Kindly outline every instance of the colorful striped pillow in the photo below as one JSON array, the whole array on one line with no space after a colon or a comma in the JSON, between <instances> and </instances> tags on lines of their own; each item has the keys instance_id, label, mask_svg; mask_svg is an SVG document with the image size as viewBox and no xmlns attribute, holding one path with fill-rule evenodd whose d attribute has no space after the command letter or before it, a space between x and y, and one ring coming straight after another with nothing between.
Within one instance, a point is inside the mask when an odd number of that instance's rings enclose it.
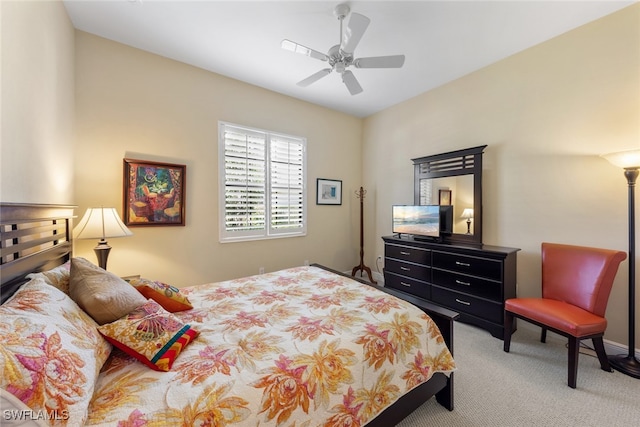
<instances>
[{"instance_id":1,"label":"colorful striped pillow","mask_svg":"<svg viewBox=\"0 0 640 427\"><path fill-rule=\"evenodd\" d=\"M167 311L154 300L150 299L145 304L137 308L127 315L114 322L100 326L97 330L113 345L152 368L159 371L169 371L181 351L200 334L188 324L183 324L177 317Z\"/></svg>"}]
</instances>

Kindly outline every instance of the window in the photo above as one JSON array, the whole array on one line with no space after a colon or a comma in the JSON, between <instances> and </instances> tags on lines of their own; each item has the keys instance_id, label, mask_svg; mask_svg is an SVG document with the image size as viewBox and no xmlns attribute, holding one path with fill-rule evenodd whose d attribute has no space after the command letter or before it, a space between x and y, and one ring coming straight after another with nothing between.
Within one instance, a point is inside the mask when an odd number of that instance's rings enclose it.
<instances>
[{"instance_id":1,"label":"window","mask_svg":"<svg viewBox=\"0 0 640 427\"><path fill-rule=\"evenodd\" d=\"M220 197L220 239L223 242L306 235L306 139L220 122L219 127Z\"/></svg>"}]
</instances>

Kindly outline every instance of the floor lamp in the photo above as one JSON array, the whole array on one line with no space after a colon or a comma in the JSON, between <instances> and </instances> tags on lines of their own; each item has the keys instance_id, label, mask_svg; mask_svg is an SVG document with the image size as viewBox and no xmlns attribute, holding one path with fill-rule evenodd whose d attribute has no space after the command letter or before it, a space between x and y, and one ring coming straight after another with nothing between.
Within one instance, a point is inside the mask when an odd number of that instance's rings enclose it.
<instances>
[{"instance_id":1,"label":"floor lamp","mask_svg":"<svg viewBox=\"0 0 640 427\"><path fill-rule=\"evenodd\" d=\"M635 183L640 171L640 150L631 150L603 155L603 157L615 165L624 169L624 174L628 182L628 202L629 246L629 316L628 322L629 324L628 355L623 355L609 356L609 361L613 368L623 373L636 378L640 378L640 363L635 356L635 212L634 199Z\"/></svg>"}]
</instances>

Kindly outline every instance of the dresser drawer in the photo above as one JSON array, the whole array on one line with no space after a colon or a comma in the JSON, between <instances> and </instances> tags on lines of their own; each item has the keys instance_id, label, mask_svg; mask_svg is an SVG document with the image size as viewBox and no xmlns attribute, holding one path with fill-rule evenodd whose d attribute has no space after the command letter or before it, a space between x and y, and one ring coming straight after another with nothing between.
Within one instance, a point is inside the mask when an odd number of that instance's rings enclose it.
<instances>
[{"instance_id":1,"label":"dresser drawer","mask_svg":"<svg viewBox=\"0 0 640 427\"><path fill-rule=\"evenodd\" d=\"M431 263L430 257L431 251L408 246L392 245L387 244L385 247L385 257L390 258L394 258L400 260L412 262L414 263L430 265Z\"/></svg>"},{"instance_id":2,"label":"dresser drawer","mask_svg":"<svg viewBox=\"0 0 640 427\"><path fill-rule=\"evenodd\" d=\"M447 288L498 301L502 301L502 283L485 279L474 276L470 276L458 274L448 271L434 269L432 273L432 283Z\"/></svg>"},{"instance_id":3,"label":"dresser drawer","mask_svg":"<svg viewBox=\"0 0 640 427\"><path fill-rule=\"evenodd\" d=\"M436 286L432 286L431 293L431 299L435 302L457 311L464 312L487 320L496 323L502 324L504 316L502 303L495 303L463 294L443 289Z\"/></svg>"},{"instance_id":4,"label":"dresser drawer","mask_svg":"<svg viewBox=\"0 0 640 427\"><path fill-rule=\"evenodd\" d=\"M432 266L435 268L440 268L456 272L478 276L499 281L502 281L502 261L456 254L452 253L433 251L433 262Z\"/></svg>"},{"instance_id":5,"label":"dresser drawer","mask_svg":"<svg viewBox=\"0 0 640 427\"><path fill-rule=\"evenodd\" d=\"M431 282L431 270L428 266L405 262L390 258L385 258L385 270L402 275L424 281Z\"/></svg>"},{"instance_id":6,"label":"dresser drawer","mask_svg":"<svg viewBox=\"0 0 640 427\"><path fill-rule=\"evenodd\" d=\"M385 287L389 287L397 289L426 299L430 299L430 286L428 283L417 280L390 272L385 267Z\"/></svg>"}]
</instances>

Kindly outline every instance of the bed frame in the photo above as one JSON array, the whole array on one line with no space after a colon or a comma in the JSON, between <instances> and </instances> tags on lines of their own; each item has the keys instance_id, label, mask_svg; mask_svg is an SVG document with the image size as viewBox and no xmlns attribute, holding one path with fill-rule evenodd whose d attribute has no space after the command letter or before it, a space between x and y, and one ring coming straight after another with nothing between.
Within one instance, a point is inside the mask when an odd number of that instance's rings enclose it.
<instances>
[{"instance_id":1,"label":"bed frame","mask_svg":"<svg viewBox=\"0 0 640 427\"><path fill-rule=\"evenodd\" d=\"M72 238L71 234L74 206L34 204L24 204L0 203L0 275L1 279L0 296L0 301L4 302L27 280L25 276L29 273L47 270L64 263L70 259L72 251Z\"/></svg>"},{"instance_id":2,"label":"bed frame","mask_svg":"<svg viewBox=\"0 0 640 427\"><path fill-rule=\"evenodd\" d=\"M3 303L23 284L29 280L25 276L32 272L47 270L64 263L72 257L72 231L75 206L32 204L0 203L0 299ZM395 425L434 395L440 404L450 410L454 409L453 388L453 373L449 378L441 373L435 373L429 381L415 388L368 423L366 427L387 427ZM453 323L458 314L395 290L374 285L317 264L316 266L362 282L384 292L401 297L419 307L431 317L439 327L447 345L453 354Z\"/></svg>"}]
</instances>

